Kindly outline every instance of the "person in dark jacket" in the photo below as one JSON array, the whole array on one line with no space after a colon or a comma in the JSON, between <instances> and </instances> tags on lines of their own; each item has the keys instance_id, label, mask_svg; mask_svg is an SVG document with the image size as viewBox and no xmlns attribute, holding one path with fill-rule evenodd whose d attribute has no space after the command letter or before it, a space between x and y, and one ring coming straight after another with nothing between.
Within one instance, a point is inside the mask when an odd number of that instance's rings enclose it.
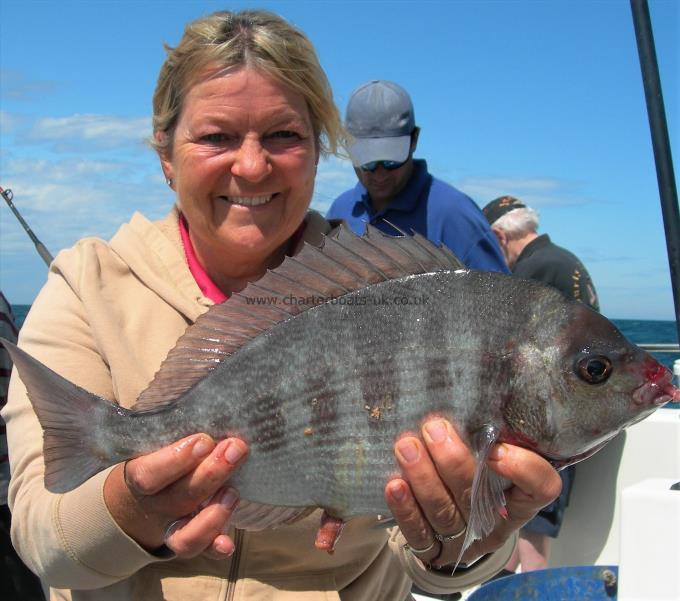
<instances>
[{"instance_id":1,"label":"person in dark jacket","mask_svg":"<svg viewBox=\"0 0 680 601\"><path fill-rule=\"evenodd\" d=\"M583 264L573 253L553 243L548 234L538 235L539 218L537 212L512 196L503 196L492 201L484 207L483 212L498 240L509 267L514 275L547 283L561 290L568 297L582 302L599 312L599 301L591 278Z\"/></svg>"},{"instance_id":2,"label":"person in dark jacket","mask_svg":"<svg viewBox=\"0 0 680 601\"><path fill-rule=\"evenodd\" d=\"M538 234L539 220L537 212L513 196L501 196L484 206L483 212L497 239L513 275L546 283L558 289L568 297L582 302L599 312L598 296L589 274L581 261L571 252L553 243L548 234ZM556 500L546 507L521 529L518 545L513 556L505 569L513 572L521 564L523 572L546 568L548 564L552 539L558 537L574 476L574 465L560 472L563 483L562 492Z\"/></svg>"}]
</instances>

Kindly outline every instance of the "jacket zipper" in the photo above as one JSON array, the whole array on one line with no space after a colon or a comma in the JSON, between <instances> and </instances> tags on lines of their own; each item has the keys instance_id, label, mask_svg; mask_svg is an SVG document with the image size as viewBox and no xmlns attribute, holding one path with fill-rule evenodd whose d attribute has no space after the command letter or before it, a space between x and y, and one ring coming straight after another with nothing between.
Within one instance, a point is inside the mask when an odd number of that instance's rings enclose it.
<instances>
[{"instance_id":1,"label":"jacket zipper","mask_svg":"<svg viewBox=\"0 0 680 601\"><path fill-rule=\"evenodd\" d=\"M233 540L235 548L232 558L228 575L226 597L226 601L233 601L235 593L236 585L238 578L238 574L240 563L242 540L244 536L244 531L240 529L235 529L234 537Z\"/></svg>"}]
</instances>

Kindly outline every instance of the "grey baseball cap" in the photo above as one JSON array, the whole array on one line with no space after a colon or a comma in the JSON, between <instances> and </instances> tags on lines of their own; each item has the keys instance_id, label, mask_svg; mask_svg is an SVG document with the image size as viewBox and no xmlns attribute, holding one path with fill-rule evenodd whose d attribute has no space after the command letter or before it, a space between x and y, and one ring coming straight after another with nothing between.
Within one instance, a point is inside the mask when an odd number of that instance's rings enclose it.
<instances>
[{"instance_id":1,"label":"grey baseball cap","mask_svg":"<svg viewBox=\"0 0 680 601\"><path fill-rule=\"evenodd\" d=\"M363 84L353 91L348 102L346 113L345 126L352 138L348 146L348 151L354 165L359 166L370 162L383 160L401 162L408 158L412 133L415 127L414 109L409 94L401 87L392 81L374 80Z\"/></svg>"}]
</instances>

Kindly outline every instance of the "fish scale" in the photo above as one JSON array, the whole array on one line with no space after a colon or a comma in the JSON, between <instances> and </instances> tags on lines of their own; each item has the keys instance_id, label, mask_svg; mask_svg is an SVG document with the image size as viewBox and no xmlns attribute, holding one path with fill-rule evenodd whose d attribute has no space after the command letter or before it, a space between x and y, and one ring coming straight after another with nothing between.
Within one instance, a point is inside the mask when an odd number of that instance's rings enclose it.
<instances>
[{"instance_id":1,"label":"fish scale","mask_svg":"<svg viewBox=\"0 0 680 601\"><path fill-rule=\"evenodd\" d=\"M134 407L127 410L80 389L11 344L3 341L20 373L44 431L45 481L48 490L65 493L109 465L149 452L195 432L205 432L217 439L239 435L249 446L248 459L231 480L242 498L231 523L252 530L280 525L316 506L343 520L362 514L389 514L383 495L386 482L399 472L392 446L404 432L418 436L424 420L437 414L450 420L477 459L464 548L491 531L504 502L501 479L488 469L486 458L494 443L505 441L532 449L561 468L593 454L620 431L680 394L671 384L671 374L646 353L627 341L606 318L542 285L501 274L469 271L445 248L435 246L420 236L391 238L371 228L360 238L341 226L318 247L305 245L300 254L205 314L186 330Z\"/></svg>"}]
</instances>

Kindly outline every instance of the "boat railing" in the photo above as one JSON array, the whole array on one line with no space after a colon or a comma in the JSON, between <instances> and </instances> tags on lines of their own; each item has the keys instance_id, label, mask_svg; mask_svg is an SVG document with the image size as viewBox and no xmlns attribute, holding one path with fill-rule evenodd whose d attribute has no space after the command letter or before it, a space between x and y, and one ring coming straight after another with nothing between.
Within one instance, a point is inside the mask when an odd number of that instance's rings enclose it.
<instances>
[{"instance_id":1,"label":"boat railing","mask_svg":"<svg viewBox=\"0 0 680 601\"><path fill-rule=\"evenodd\" d=\"M636 343L637 346L647 351L653 352L676 353L680 353L680 346L676 343Z\"/></svg>"}]
</instances>

